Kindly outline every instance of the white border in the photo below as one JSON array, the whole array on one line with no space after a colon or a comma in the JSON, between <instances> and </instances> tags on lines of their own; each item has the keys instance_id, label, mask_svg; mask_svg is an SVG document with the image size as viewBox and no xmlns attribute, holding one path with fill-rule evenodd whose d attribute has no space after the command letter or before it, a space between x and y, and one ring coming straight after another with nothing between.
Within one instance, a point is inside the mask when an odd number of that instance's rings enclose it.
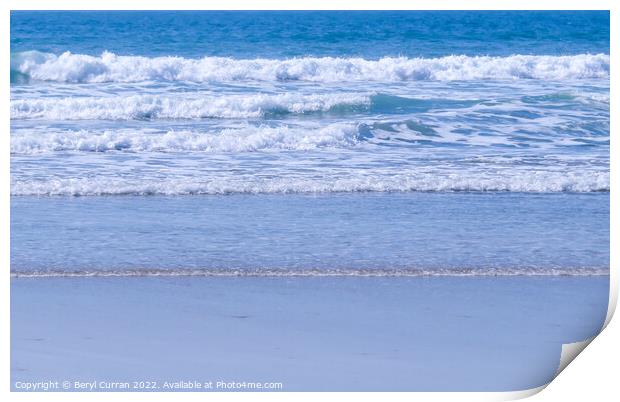
<instances>
[{"instance_id":1,"label":"white border","mask_svg":"<svg viewBox=\"0 0 620 402\"><path fill-rule=\"evenodd\" d=\"M310 4L278 0L248 1L234 0L214 4L188 0L142 2L133 0L92 0L88 2L73 0L44 1L40 0L8 0L0 3L0 27L2 62L0 67L2 98L0 113L4 129L0 137L0 148L3 152L0 180L2 184L0 218L0 255L4 263L4 274L0 280L0 293L3 299L0 303L0 322L6 323L0 332L0 355L5 358L0 368L0 393L4 400L23 400L82 401L86 400L107 401L118 398L135 400L162 401L185 399L202 401L206 399L287 401L292 398L300 400L314 400L317 396L322 399L339 400L343 398L372 399L443 401L448 400L481 401L513 400L536 394L545 387L515 392L483 393L247 393L103 393L96 394L80 393L10 393L10 308L9 246L10 160L9 156L10 138L9 94L10 10L73 10L126 10L141 9L164 10L196 10L201 9L224 10L344 10L348 9L369 10L495 10L611 10L611 77L618 77L617 45L619 23L617 2L601 0L577 1L525 0L444 0L440 2L384 0L380 2L352 3L340 0L315 0ZM612 400L620 394L616 377L620 354L616 339L620 339L620 325L614 321L588 348L588 352L578 358L578 363L570 365L551 384L548 391L536 395L535 400L549 401L592 400L601 401ZM611 278L610 303L605 325L609 324L618 300L618 252L611 246ZM610 129L613 134L611 152L611 204L618 200L613 191L618 185L616 145L618 126L613 116ZM620 244L618 214L611 207L611 244ZM617 115L618 84L611 80L610 116Z\"/></svg>"}]
</instances>

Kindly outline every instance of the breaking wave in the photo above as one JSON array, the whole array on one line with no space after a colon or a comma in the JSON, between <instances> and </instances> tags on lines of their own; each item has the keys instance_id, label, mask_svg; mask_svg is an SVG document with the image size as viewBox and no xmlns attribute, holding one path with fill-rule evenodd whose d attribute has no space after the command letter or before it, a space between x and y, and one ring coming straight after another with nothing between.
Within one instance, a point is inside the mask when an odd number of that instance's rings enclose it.
<instances>
[{"instance_id":1,"label":"breaking wave","mask_svg":"<svg viewBox=\"0 0 620 402\"><path fill-rule=\"evenodd\" d=\"M20 196L91 196L114 195L204 195L292 193L394 192L418 191L423 192L516 192L539 193L576 192L610 192L609 172L584 171L577 173L554 171L514 171L503 173L484 173L473 176L466 171L446 173L423 171L419 173L399 174L381 174L363 173L349 174L345 177L334 175L311 177L283 177L267 179L256 177L225 177L202 181L198 178L187 178L183 177L160 179L120 178L100 176L84 178L62 178L42 180L14 181L11 186L11 195Z\"/></svg>"},{"instance_id":2,"label":"breaking wave","mask_svg":"<svg viewBox=\"0 0 620 402\"><path fill-rule=\"evenodd\" d=\"M171 56L161 57L121 56L108 52L95 56L66 52L58 55L33 51L11 54L11 82L20 83L31 80L83 83L156 81L220 82L253 80L264 81L302 81L325 82L360 81L468 80L499 80L532 79L555 80L598 78L609 78L610 56L605 54L583 54L567 56L519 55L504 57L454 55L436 58L385 57L378 60L370 60L359 58L310 57L286 59L239 59L216 57L205 57L197 60Z\"/></svg>"},{"instance_id":3,"label":"breaking wave","mask_svg":"<svg viewBox=\"0 0 620 402\"><path fill-rule=\"evenodd\" d=\"M119 97L77 97L21 99L11 101L11 119L95 120L165 119L232 118L258 118L270 115L287 114L291 113L296 114L336 111L340 108L353 107L362 107L370 105L370 96L365 95L344 93L336 94L317 94L307 95L296 93L285 93L283 94L257 94L206 96L190 98L147 95L138 95Z\"/></svg>"},{"instance_id":4,"label":"breaking wave","mask_svg":"<svg viewBox=\"0 0 620 402\"><path fill-rule=\"evenodd\" d=\"M291 150L304 151L327 147L347 147L355 145L361 138L356 124L337 123L318 128L281 126L277 127L261 126L248 126L240 128L226 128L216 132L174 131L138 130L126 129L95 132L87 130L50 132L42 131L14 132L11 136L11 153L22 155L64 151L99 152L117 151L140 152L179 152L183 151L214 152L248 152L266 150Z\"/></svg>"}]
</instances>

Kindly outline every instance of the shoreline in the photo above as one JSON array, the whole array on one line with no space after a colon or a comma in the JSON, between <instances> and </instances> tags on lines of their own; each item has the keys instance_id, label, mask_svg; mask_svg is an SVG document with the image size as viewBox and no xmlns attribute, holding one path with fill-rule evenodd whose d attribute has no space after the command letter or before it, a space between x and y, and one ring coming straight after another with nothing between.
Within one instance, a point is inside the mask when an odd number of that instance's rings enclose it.
<instances>
[{"instance_id":1,"label":"shoreline","mask_svg":"<svg viewBox=\"0 0 620 402\"><path fill-rule=\"evenodd\" d=\"M332 270L326 269L202 269L172 269L131 269L107 270L103 269L89 270L62 270L10 271L10 277L16 279L57 278L68 278L151 277L261 277L269 278L328 277L342 278L351 277L378 277L382 278L419 277L562 277L593 277L610 275L610 268L560 268L546 269L542 268L486 269L482 268L464 269L339 269Z\"/></svg>"}]
</instances>

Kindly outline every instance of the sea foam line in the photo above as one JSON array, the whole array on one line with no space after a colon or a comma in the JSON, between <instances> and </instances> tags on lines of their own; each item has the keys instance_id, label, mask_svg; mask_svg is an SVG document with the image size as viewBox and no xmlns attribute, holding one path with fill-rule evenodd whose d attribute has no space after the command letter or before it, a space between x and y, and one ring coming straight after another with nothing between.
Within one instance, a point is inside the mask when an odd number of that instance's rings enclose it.
<instances>
[{"instance_id":1,"label":"sea foam line","mask_svg":"<svg viewBox=\"0 0 620 402\"><path fill-rule=\"evenodd\" d=\"M254 176L216 177L207 180L178 177L171 179L127 179L103 176L83 178L55 178L44 180L26 180L12 175L11 196L157 196L256 194L301 194L324 193L379 192L513 192L536 193L581 192L610 192L609 171L584 171L576 172L554 171L518 171L514 169L507 172L491 172L474 175L465 171L458 172L454 171L417 172L412 169L411 173L397 173L388 171L366 172L352 172L346 177L328 172L318 177L296 176L291 174L269 179Z\"/></svg>"},{"instance_id":2,"label":"sea foam line","mask_svg":"<svg viewBox=\"0 0 620 402\"><path fill-rule=\"evenodd\" d=\"M609 275L609 268L470 268L456 269L346 269L301 269L297 270L283 269L181 269L152 269L94 270L59 270L11 271L11 278L57 278L110 277L477 277L532 276L602 276Z\"/></svg>"},{"instance_id":3,"label":"sea foam line","mask_svg":"<svg viewBox=\"0 0 620 402\"><path fill-rule=\"evenodd\" d=\"M248 126L236 128L224 128L214 132L200 132L184 130L166 131L127 129L96 131L85 130L73 131L55 131L51 129L44 129L21 131L14 131L11 135L11 153L15 155L25 155L64 151L97 152L122 151L135 152L245 152L279 150L307 151L322 148L351 147L358 143L360 136L357 124L335 123L323 127L261 126Z\"/></svg>"},{"instance_id":4,"label":"sea foam line","mask_svg":"<svg viewBox=\"0 0 620 402\"><path fill-rule=\"evenodd\" d=\"M20 99L10 101L11 119L97 120L166 119L229 118L258 118L270 114L284 114L289 113L300 114L314 112L326 112L338 107L357 106L369 106L371 101L371 96L353 93L319 94L283 93L279 94L205 95L198 97L179 97L144 95L109 97L80 97Z\"/></svg>"},{"instance_id":5,"label":"sea foam line","mask_svg":"<svg viewBox=\"0 0 620 402\"><path fill-rule=\"evenodd\" d=\"M31 79L36 80L79 83L96 82L179 81L204 82L219 82L252 80L267 81L312 81L316 82L450 80L497 80L530 79L559 80L609 77L610 56L605 54L583 54L567 56L527 55L515 55L504 57L454 55L436 58L385 57L378 60L358 58L311 57L285 59L238 59L219 57L207 57L196 59L167 56L161 57L121 56L108 52L95 56L66 52L59 55L34 51L11 54L11 72L13 83Z\"/></svg>"}]
</instances>

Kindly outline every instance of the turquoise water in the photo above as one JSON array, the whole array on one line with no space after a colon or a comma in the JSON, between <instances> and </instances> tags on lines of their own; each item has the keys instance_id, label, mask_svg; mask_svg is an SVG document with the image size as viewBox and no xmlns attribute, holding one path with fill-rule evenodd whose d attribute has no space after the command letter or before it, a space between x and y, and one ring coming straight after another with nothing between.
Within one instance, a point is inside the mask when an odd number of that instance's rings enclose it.
<instances>
[{"instance_id":1,"label":"turquoise water","mask_svg":"<svg viewBox=\"0 0 620 402\"><path fill-rule=\"evenodd\" d=\"M609 257L609 12L467 12L12 12L11 17L11 263L13 272L68 274L110 270L118 274L152 273L223 269L317 273L328 270L400 272L593 274L607 272Z\"/></svg>"}]
</instances>

